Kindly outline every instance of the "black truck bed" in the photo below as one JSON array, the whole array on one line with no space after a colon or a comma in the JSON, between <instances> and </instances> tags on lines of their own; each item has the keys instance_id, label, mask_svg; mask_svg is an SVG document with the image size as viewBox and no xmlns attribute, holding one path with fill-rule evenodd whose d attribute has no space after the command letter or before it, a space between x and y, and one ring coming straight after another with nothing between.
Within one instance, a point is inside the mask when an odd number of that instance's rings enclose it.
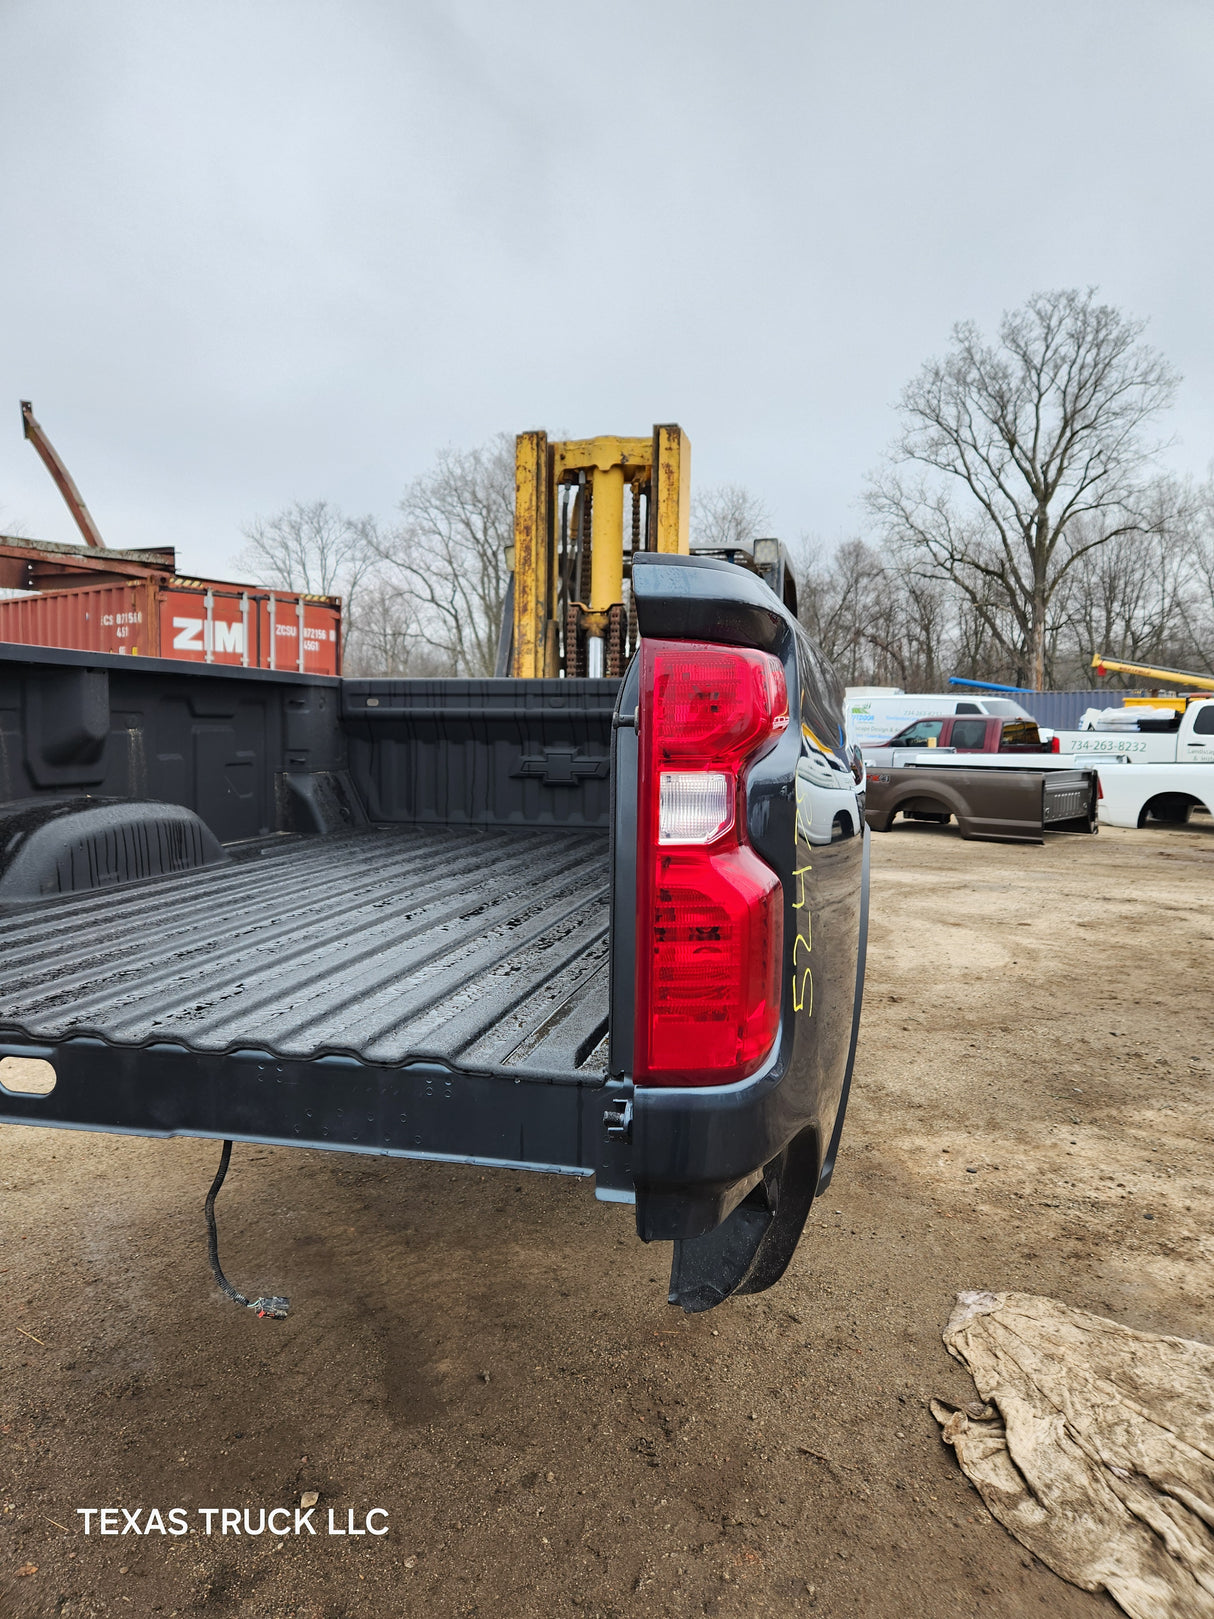
<instances>
[{"instance_id":1,"label":"black truck bed","mask_svg":"<svg viewBox=\"0 0 1214 1619\"><path fill-rule=\"evenodd\" d=\"M263 1143L593 1177L597 1198L635 1204L639 1237L675 1243L670 1297L695 1311L774 1284L791 1258L811 1203L833 1174L858 1032L867 908L867 840L836 680L782 601L755 575L722 559L636 552L631 583L643 648L620 679L340 679L292 672L0 644L0 1124ZM747 937L691 905L673 927L650 909L652 771L641 672L651 656L715 684L740 653L774 699L782 670L792 724L753 696L768 739L743 768L721 733L722 758L738 768L740 852L729 885L745 904ZM659 1084L635 1045L673 974L669 1013L692 1030ZM724 1015L695 998L711 983L746 1022Z\"/></svg>"},{"instance_id":2,"label":"black truck bed","mask_svg":"<svg viewBox=\"0 0 1214 1619\"><path fill-rule=\"evenodd\" d=\"M79 894L11 911L0 920L0 1029L38 1044L88 1034L116 1047L179 1046L201 1054L255 1049L299 1060L341 1055L380 1065L432 1060L466 1073L589 1079L604 1072L608 1000L608 840L605 832L397 825L244 850L223 864L109 891Z\"/></svg>"}]
</instances>

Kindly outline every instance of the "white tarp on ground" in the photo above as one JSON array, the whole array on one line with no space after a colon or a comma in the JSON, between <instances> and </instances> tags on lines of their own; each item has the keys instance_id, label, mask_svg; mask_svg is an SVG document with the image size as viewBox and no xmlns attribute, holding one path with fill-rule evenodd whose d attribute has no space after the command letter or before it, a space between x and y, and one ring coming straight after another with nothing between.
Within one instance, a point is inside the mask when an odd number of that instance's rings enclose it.
<instances>
[{"instance_id":1,"label":"white tarp on ground","mask_svg":"<svg viewBox=\"0 0 1214 1619\"><path fill-rule=\"evenodd\" d=\"M933 1400L932 1412L992 1515L1056 1573L1087 1590L1105 1589L1133 1619L1214 1619L1214 1348L1201 1343L1135 1331L1044 1297L1015 1293L963 1293L943 1335L949 1352L970 1370L983 1401L958 1409Z\"/></svg>"}]
</instances>

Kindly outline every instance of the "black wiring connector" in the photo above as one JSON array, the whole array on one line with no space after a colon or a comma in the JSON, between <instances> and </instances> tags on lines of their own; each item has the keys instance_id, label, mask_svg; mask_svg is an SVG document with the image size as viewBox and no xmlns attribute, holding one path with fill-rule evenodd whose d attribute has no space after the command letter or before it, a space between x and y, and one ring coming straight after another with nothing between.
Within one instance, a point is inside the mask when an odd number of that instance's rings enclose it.
<instances>
[{"instance_id":1,"label":"black wiring connector","mask_svg":"<svg viewBox=\"0 0 1214 1619\"><path fill-rule=\"evenodd\" d=\"M259 1318L284 1319L289 1311L289 1299L281 1296L264 1296L249 1300L230 1283L223 1272L219 1261L217 1228L215 1216L215 1201L226 1177L230 1162L233 1142L225 1139L222 1149L219 1166L205 1201L204 1209L208 1232L208 1255L212 1272L219 1286L229 1298L239 1306L255 1311Z\"/></svg>"}]
</instances>

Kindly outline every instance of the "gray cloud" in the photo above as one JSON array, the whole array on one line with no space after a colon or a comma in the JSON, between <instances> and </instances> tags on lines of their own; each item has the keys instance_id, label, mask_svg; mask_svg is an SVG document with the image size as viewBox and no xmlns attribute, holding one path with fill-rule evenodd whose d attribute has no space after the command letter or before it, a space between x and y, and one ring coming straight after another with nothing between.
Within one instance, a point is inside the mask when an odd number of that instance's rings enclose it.
<instances>
[{"instance_id":1,"label":"gray cloud","mask_svg":"<svg viewBox=\"0 0 1214 1619\"><path fill-rule=\"evenodd\" d=\"M825 3L705 0L567 7L482 0L177 5L10 0L0 11L5 92L0 191L6 250L0 258L0 517L49 538L75 538L47 476L20 437L17 398L31 396L111 544L178 543L186 567L221 570L239 547L239 524L298 496L384 513L439 446L539 424L579 433L646 431L654 420L679 419L693 437L695 480L746 483L774 509L781 532L841 533L861 522L855 496L891 432L890 405L902 383L962 316L988 323L1036 287L1097 282L1110 300L1152 319L1150 337L1185 372L1173 464L1203 472L1214 447L1214 363L1206 284L1214 243L1207 193L1214 131L1214 12L1201 3Z\"/></svg>"}]
</instances>

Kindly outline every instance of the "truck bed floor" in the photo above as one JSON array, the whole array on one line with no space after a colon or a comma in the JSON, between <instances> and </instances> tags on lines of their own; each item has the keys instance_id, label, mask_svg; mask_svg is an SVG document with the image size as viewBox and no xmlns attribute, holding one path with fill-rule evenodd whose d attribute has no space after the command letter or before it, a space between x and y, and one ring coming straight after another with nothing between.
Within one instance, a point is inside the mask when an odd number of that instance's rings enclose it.
<instances>
[{"instance_id":1,"label":"truck bed floor","mask_svg":"<svg viewBox=\"0 0 1214 1619\"><path fill-rule=\"evenodd\" d=\"M253 1048L292 1058L343 1054L379 1065L434 1059L461 1070L593 1079L606 1068L600 1047L607 1023L608 844L605 833L409 826L294 842L195 872L24 907L0 920L0 1034L44 1044L87 1033L120 1048L170 1042L204 1053Z\"/></svg>"}]
</instances>

